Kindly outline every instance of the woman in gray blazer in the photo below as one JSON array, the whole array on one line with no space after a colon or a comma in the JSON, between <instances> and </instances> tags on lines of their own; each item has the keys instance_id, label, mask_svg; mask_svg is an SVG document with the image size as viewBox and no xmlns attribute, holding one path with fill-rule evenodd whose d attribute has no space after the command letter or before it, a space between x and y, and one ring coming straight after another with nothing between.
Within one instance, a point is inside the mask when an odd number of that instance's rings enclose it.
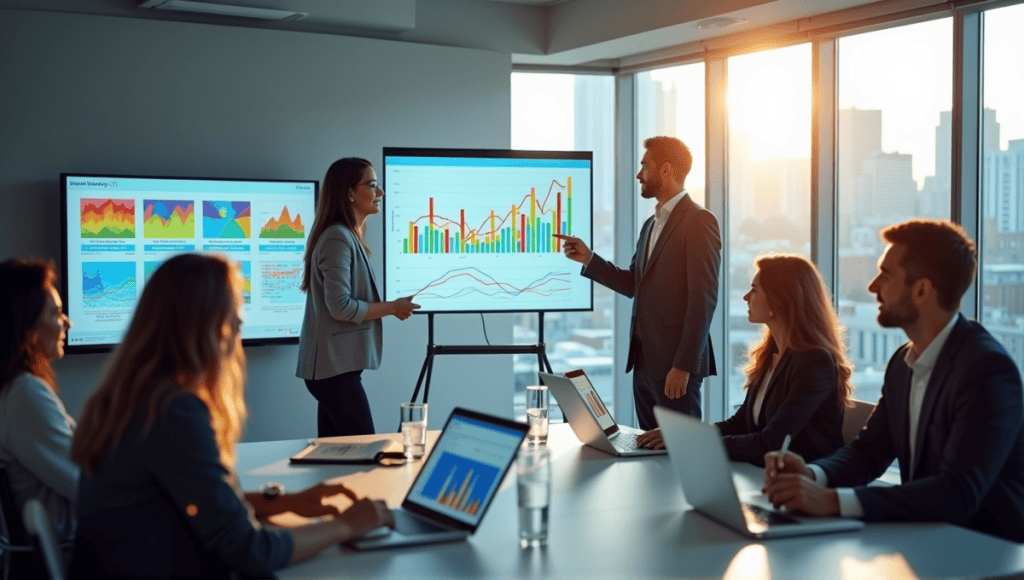
<instances>
[{"instance_id":1,"label":"woman in gray blazer","mask_svg":"<svg viewBox=\"0 0 1024 580\"><path fill-rule=\"evenodd\" d=\"M318 437L375 433L370 407L361 380L362 370L379 368L382 352L382 318L390 314L404 321L418 307L409 297L387 302L382 302L369 258L370 250L365 240L365 224L367 217L380 211L380 198L385 194L378 186L376 173L370 161L359 158L344 158L333 163L325 175L305 255L305 267L301 289L308 294L300 337L297 376L304 379L308 389L318 402Z\"/></svg>"}]
</instances>

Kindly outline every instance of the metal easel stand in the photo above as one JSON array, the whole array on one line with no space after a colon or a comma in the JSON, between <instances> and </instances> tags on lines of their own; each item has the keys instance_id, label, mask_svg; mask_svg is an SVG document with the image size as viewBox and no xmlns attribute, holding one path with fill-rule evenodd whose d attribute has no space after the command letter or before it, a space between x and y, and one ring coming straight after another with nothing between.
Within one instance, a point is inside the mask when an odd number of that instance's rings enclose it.
<instances>
[{"instance_id":1,"label":"metal easel stand","mask_svg":"<svg viewBox=\"0 0 1024 580\"><path fill-rule=\"evenodd\" d=\"M510 354L537 354L539 369L552 373L552 369L547 357L544 339L544 312L538 311L538 340L537 344L511 345L437 345L434 341L434 313L428 313L428 339L427 352L411 401L415 403L419 395L421 386L424 386L423 397L423 403L427 403L429 392L434 358L438 355Z\"/></svg>"}]
</instances>

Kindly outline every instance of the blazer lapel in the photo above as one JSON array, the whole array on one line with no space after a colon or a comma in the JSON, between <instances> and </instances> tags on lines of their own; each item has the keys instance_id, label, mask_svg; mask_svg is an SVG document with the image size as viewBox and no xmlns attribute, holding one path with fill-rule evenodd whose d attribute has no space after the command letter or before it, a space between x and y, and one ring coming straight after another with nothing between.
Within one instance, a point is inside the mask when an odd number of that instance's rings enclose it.
<instances>
[{"instance_id":1,"label":"blazer lapel","mask_svg":"<svg viewBox=\"0 0 1024 580\"><path fill-rule=\"evenodd\" d=\"M649 240L654 224L655 219L653 216L647 219L641 229L637 251L638 253L638 267L637 272L641 278L648 263L648 248Z\"/></svg>"},{"instance_id":2,"label":"blazer lapel","mask_svg":"<svg viewBox=\"0 0 1024 580\"><path fill-rule=\"evenodd\" d=\"M918 421L914 450L914 463L909 475L912 478L921 459L923 446L934 409L937 400L944 390L952 369L955 356L962 344L964 336L962 330L964 322L962 315L957 314L958 318L937 358L935 365L932 370L925 392Z\"/></svg>"},{"instance_id":3,"label":"blazer lapel","mask_svg":"<svg viewBox=\"0 0 1024 580\"><path fill-rule=\"evenodd\" d=\"M758 418L759 422L763 418L769 405L770 400L774 395L777 388L777 384L785 373L790 360L789 352L787 351L781 357L767 385L764 384L765 392ZM759 424L762 428L765 423L761 422Z\"/></svg>"},{"instance_id":4,"label":"blazer lapel","mask_svg":"<svg viewBox=\"0 0 1024 580\"><path fill-rule=\"evenodd\" d=\"M668 240L673 232L684 220L686 212L690 210L693 204L688 194L684 194L683 198L676 205L669 217L654 246L650 253L650 257L645 264L649 265L655 261L663 248L668 244ZM653 218L651 218L651 224L650 231L653 231Z\"/></svg>"}]
</instances>

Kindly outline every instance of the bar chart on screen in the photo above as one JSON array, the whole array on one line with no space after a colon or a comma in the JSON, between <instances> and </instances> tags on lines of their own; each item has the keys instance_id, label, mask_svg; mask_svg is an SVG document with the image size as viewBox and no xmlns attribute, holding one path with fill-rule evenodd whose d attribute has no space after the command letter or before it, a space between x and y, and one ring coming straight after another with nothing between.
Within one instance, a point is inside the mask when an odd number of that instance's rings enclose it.
<instances>
[{"instance_id":1,"label":"bar chart on screen","mask_svg":"<svg viewBox=\"0 0 1024 580\"><path fill-rule=\"evenodd\" d=\"M439 153L411 156L398 154L385 157L386 196L385 245L386 294L389 299L412 295L425 312L528 311L588 309L591 304L591 284L579 275L579 268L562 256L563 245L553 234L575 235L589 241L591 233L591 171L589 158L527 158L463 157Z\"/></svg>"}]
</instances>

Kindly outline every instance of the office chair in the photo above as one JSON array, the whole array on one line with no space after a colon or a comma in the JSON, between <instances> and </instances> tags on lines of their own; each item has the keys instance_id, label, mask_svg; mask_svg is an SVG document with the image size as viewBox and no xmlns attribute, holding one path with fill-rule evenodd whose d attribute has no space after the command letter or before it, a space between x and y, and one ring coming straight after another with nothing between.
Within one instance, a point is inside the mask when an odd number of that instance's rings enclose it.
<instances>
[{"instance_id":1,"label":"office chair","mask_svg":"<svg viewBox=\"0 0 1024 580\"><path fill-rule=\"evenodd\" d=\"M843 443L848 444L854 440L866 424L868 419L874 410L875 405L869 402L854 399L850 400L853 405L844 409L844 419L842 429Z\"/></svg>"},{"instance_id":2,"label":"office chair","mask_svg":"<svg viewBox=\"0 0 1024 580\"><path fill-rule=\"evenodd\" d=\"M27 500L24 506L23 515L24 528L33 541L34 546L41 557L49 574L50 580L65 580L65 576L61 548L57 541L49 515L42 503L37 499Z\"/></svg>"}]
</instances>

